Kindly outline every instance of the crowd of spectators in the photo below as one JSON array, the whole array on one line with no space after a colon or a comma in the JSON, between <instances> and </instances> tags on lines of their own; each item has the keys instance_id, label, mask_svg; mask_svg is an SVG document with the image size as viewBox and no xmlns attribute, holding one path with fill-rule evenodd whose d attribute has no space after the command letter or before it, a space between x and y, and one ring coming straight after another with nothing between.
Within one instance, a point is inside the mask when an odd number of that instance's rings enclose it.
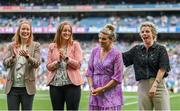
<instances>
[{"instance_id":1,"label":"crowd of spectators","mask_svg":"<svg viewBox=\"0 0 180 111\"><path fill-rule=\"evenodd\" d=\"M166 46L169 56L170 60L171 70L167 79L166 78L167 84L171 91L175 92L174 88L178 89L178 81L180 81L180 48L179 50L180 45L180 41L167 41L162 43L163 44ZM47 57L48 43L45 43L41 44L41 64L38 70L38 72L36 76L36 84L38 89L41 89L44 90L49 88L46 86L47 80L47 71L46 67ZM88 60L90 55L90 53L93 47L97 45L97 42L93 41L80 41L83 51L83 56L84 56L82 65L81 69L81 73L84 78L85 82L83 86L82 84L82 88L85 90L88 90L88 87L86 79L84 74L85 74L87 67ZM137 89L137 82L135 81L134 72L133 68L131 67L127 67L129 68L125 68L124 73L123 85L123 89L126 91L136 91ZM7 46L8 43L1 43L0 48L0 89L2 89L4 87L6 79L7 71L3 66L2 63L3 55L6 53L7 49L3 46ZM130 42L118 41L120 42L116 42L115 46L120 50L123 52L129 49L133 46L139 42L135 41L137 42Z\"/></svg>"},{"instance_id":2,"label":"crowd of spectators","mask_svg":"<svg viewBox=\"0 0 180 111\"><path fill-rule=\"evenodd\" d=\"M16 6L44 6L42 5L48 6L52 6L69 5L97 5L112 4L110 5L119 4L166 4L170 3L173 4L178 3L178 0L149 0L151 1L143 0L120 0L122 1L116 0L102 0L104 1L100 0L80 0L82 1L76 0L15 0L9 1L5 0L1 0L0 5L1 7L1 5Z\"/></svg>"},{"instance_id":3,"label":"crowd of spectators","mask_svg":"<svg viewBox=\"0 0 180 111\"><path fill-rule=\"evenodd\" d=\"M18 23L23 19L27 19L32 22L32 26L35 27L46 27L50 28L57 27L60 22L65 21L70 21L73 25L75 27L94 28L92 27L100 28L106 24L106 23L110 23L118 27L135 27L139 25L141 23L145 21L150 21L154 23L158 26L167 28L168 27L172 27L177 26L175 27L180 27L180 17L179 15L165 16L167 15L157 16L144 16L146 17L140 16L112 16L114 15L110 16L104 17L103 16L99 17L98 16L94 17L91 16L91 17L86 16L82 17L77 17L50 16L33 16L33 15L22 17L22 14L19 18L19 16L12 15L14 16L0 16L0 27L17 27ZM135 24L137 25L134 25Z\"/></svg>"},{"instance_id":4,"label":"crowd of spectators","mask_svg":"<svg viewBox=\"0 0 180 111\"><path fill-rule=\"evenodd\" d=\"M73 25L73 27L94 28L100 28L107 23L111 23L117 27L127 27L129 28L137 26L144 21L150 21L154 23L159 27L180 27L180 17L177 13L169 15L164 14L154 15L135 16L129 15L128 16L124 15L118 15L118 14L106 16L97 16L95 12L95 15L87 16L83 14L79 14L79 16L62 16L57 14L56 16L46 14L46 16L40 15L40 16L29 14L10 14L10 16L5 15L0 15L0 28L4 28L17 27L19 23L22 19L27 19L32 22L32 27L45 27L52 28L52 27L56 28L60 22L65 21L70 21ZM125 0L121 1L117 0L80 0L82 1L76 0L10 0L0 0L0 6L25 6L29 7L40 6L44 7L53 6L59 7L65 5L74 5L72 6L81 5L116 5L137 4L180 4L180 1L176 0L149 0L151 1L143 0ZM180 48L179 50L180 45L180 41L168 41L163 43L166 47L168 51L171 66L171 70L167 79L167 85L173 92L175 86L178 86L178 81L180 81ZM47 77L47 71L46 67L47 57L48 43L42 43L41 46L41 64L38 70L36 77L36 84L38 89L47 89L46 83ZM81 73L84 78L85 82L82 87L84 90L88 90L87 82L84 75L86 71L87 65L91 50L97 43L93 41L80 42L82 47L84 56L83 63L81 69ZM137 83L134 76L134 71L132 67L129 67L124 69L124 76L123 89L127 91L133 91L137 90ZM8 70L5 69L2 63L3 57L7 50L7 43L1 43L0 46L0 89L3 89L6 81L6 77ZM123 52L127 50L138 42L121 42L116 43L117 48ZM135 15L137 14L132 14Z\"/></svg>"}]
</instances>

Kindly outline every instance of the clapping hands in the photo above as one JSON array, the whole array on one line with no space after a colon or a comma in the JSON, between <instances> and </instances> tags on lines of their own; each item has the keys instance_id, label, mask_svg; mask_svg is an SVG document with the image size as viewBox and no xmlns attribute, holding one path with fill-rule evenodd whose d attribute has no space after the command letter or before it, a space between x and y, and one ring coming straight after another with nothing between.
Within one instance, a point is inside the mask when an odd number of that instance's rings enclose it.
<instances>
[{"instance_id":1,"label":"clapping hands","mask_svg":"<svg viewBox=\"0 0 180 111\"><path fill-rule=\"evenodd\" d=\"M28 50L19 50L19 55L21 56L28 57L29 55Z\"/></svg>"},{"instance_id":2,"label":"clapping hands","mask_svg":"<svg viewBox=\"0 0 180 111\"><path fill-rule=\"evenodd\" d=\"M59 49L59 58L60 60L64 60L66 58L65 51L64 49Z\"/></svg>"}]
</instances>

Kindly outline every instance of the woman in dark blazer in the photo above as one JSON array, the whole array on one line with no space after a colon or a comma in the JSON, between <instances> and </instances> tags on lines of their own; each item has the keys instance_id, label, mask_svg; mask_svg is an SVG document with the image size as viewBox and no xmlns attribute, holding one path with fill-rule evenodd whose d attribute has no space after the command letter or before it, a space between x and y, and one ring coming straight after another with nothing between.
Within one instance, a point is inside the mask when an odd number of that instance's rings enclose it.
<instances>
[{"instance_id":1,"label":"woman in dark blazer","mask_svg":"<svg viewBox=\"0 0 180 111\"><path fill-rule=\"evenodd\" d=\"M170 110L169 94L166 86L164 78L168 76L168 72L170 71L170 67L168 54L165 47L156 41L157 37L157 30L154 24L150 22L145 22L141 24L140 29L140 36L144 44L140 44L135 46L128 51L123 53L123 61L126 66L128 66L133 65L134 67L136 80L138 81L138 100L139 110L154 110L152 109L159 110Z\"/></svg>"}]
</instances>

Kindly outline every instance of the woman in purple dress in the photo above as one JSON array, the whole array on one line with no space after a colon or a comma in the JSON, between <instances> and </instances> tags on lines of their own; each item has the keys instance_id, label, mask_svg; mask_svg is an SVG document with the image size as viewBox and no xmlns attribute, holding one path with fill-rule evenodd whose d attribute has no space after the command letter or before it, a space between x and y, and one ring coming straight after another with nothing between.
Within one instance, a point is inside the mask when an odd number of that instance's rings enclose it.
<instances>
[{"instance_id":1,"label":"woman in purple dress","mask_svg":"<svg viewBox=\"0 0 180 111\"><path fill-rule=\"evenodd\" d=\"M113 43L116 39L115 29L113 25L108 24L101 30L98 36L99 36L99 42L100 46L98 46L93 49L89 60L87 74L86 74L88 81L90 89L91 95L90 93L89 104L89 110L121 110L122 104L123 106L122 89L123 67L122 54L117 49L113 47Z\"/></svg>"}]
</instances>

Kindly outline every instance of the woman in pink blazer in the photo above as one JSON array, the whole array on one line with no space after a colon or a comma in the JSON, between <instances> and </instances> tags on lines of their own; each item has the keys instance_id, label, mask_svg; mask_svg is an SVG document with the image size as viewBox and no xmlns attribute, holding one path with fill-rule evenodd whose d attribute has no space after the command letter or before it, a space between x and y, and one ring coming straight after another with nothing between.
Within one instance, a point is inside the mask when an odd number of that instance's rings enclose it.
<instances>
[{"instance_id":1,"label":"woman in pink blazer","mask_svg":"<svg viewBox=\"0 0 180 111\"><path fill-rule=\"evenodd\" d=\"M68 22L64 22L59 25L59 26L55 35L54 42L49 45L48 54L48 58L47 69L49 70L48 79L48 84L50 87L50 96L53 109L54 110L64 110L64 103L66 103L67 110L78 110L80 99L81 92L80 85L83 84L83 80L80 74L80 68L82 60L82 51L79 42L75 41L73 41L72 27Z\"/></svg>"}]
</instances>

